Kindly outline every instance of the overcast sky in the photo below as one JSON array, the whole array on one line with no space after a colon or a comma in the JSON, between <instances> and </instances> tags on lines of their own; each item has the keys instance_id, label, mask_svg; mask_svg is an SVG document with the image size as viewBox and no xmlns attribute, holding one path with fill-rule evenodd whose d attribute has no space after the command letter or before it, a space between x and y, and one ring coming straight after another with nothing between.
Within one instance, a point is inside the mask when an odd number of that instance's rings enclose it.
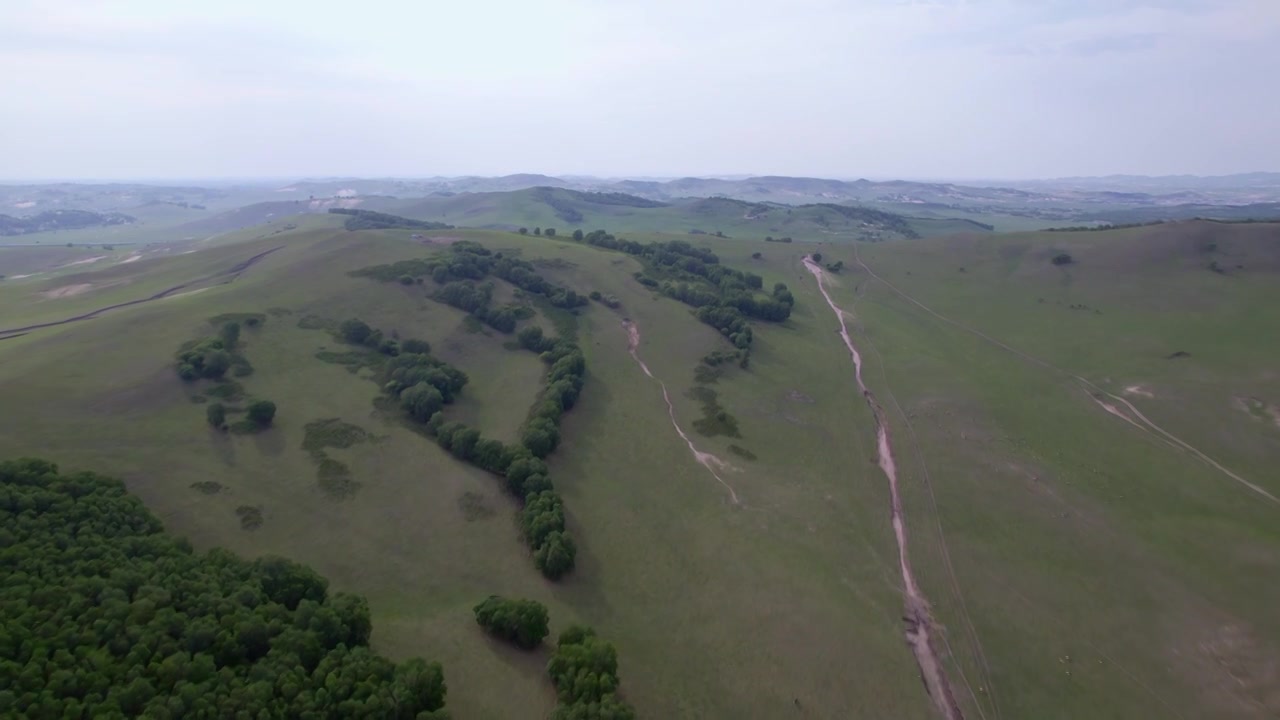
<instances>
[{"instance_id":1,"label":"overcast sky","mask_svg":"<svg viewBox=\"0 0 1280 720\"><path fill-rule=\"evenodd\" d=\"M473 0L466 2L427 0L242 0L192 1L3 0L0 4L0 178L167 178L348 175L411 176L514 173L674 176L739 173L888 178L1014 178L1121 173L1156 174L1280 170L1280 0Z\"/></svg>"}]
</instances>

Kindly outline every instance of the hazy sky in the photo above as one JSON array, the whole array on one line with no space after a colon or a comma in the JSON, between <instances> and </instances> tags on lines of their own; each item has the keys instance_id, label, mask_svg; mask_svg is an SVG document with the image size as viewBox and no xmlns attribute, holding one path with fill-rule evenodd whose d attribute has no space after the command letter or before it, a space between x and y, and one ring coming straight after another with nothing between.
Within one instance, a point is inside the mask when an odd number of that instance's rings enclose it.
<instances>
[{"instance_id":1,"label":"hazy sky","mask_svg":"<svg viewBox=\"0 0 1280 720\"><path fill-rule=\"evenodd\" d=\"M859 177L1029 177L1119 173L1220 173L1280 169L1280 0L453 0L222 0L192 1L3 0L0 5L0 178L119 178L548 173L663 176L744 173Z\"/></svg>"}]
</instances>

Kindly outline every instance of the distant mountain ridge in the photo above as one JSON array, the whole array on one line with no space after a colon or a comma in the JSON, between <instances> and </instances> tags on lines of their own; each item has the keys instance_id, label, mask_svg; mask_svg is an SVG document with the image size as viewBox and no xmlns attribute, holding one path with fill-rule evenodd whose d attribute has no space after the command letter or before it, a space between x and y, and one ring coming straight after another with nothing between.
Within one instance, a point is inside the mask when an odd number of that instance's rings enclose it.
<instances>
[{"instance_id":1,"label":"distant mountain ridge","mask_svg":"<svg viewBox=\"0 0 1280 720\"><path fill-rule=\"evenodd\" d=\"M1024 181L992 185L896 180L882 181L780 176L756 176L737 179L687 177L668 180L565 178L536 174L520 174L489 178L471 176L451 178L440 177L415 180L377 180L333 179L301 181L278 191L327 197L343 191L404 197L440 194L498 192L550 187L586 192L619 192L664 203L688 197L722 197L798 205L827 202L841 203L926 204L984 211L1066 209L1100 206L1164 206L1193 203L1220 205L1280 201L1280 173L1255 173L1219 178L1144 178L1133 176Z\"/></svg>"},{"instance_id":2,"label":"distant mountain ridge","mask_svg":"<svg viewBox=\"0 0 1280 720\"><path fill-rule=\"evenodd\" d=\"M0 215L0 236L12 236L51 231L70 230L111 225L131 224L135 219L131 216L120 213L99 213L81 210L51 210L27 217L16 217L8 215Z\"/></svg>"}]
</instances>

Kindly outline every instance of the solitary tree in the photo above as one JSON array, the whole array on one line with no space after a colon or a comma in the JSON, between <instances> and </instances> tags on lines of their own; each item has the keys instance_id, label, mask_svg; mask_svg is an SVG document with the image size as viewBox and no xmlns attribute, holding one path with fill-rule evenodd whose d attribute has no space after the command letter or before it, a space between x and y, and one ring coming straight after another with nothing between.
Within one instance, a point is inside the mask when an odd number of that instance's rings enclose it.
<instances>
[{"instance_id":1,"label":"solitary tree","mask_svg":"<svg viewBox=\"0 0 1280 720\"><path fill-rule=\"evenodd\" d=\"M344 341L348 343L357 345L362 344L369 338L373 331L371 327L359 319L353 318L345 321L339 326L339 334Z\"/></svg>"},{"instance_id":2,"label":"solitary tree","mask_svg":"<svg viewBox=\"0 0 1280 720\"><path fill-rule=\"evenodd\" d=\"M820 253L814 252L812 256L813 261L818 263L822 262L823 257Z\"/></svg>"},{"instance_id":3,"label":"solitary tree","mask_svg":"<svg viewBox=\"0 0 1280 720\"><path fill-rule=\"evenodd\" d=\"M272 424L276 411L276 404L268 400L261 400L250 404L247 409L247 413L248 419L256 425L263 428L268 427Z\"/></svg>"},{"instance_id":4,"label":"solitary tree","mask_svg":"<svg viewBox=\"0 0 1280 720\"><path fill-rule=\"evenodd\" d=\"M542 604L532 600L508 599L493 595L477 605L473 609L477 623L490 634L514 644L523 649L529 650L539 645L549 632L547 609Z\"/></svg>"},{"instance_id":5,"label":"solitary tree","mask_svg":"<svg viewBox=\"0 0 1280 720\"><path fill-rule=\"evenodd\" d=\"M535 235L542 235L542 231L540 227L535 227L534 232Z\"/></svg>"},{"instance_id":6,"label":"solitary tree","mask_svg":"<svg viewBox=\"0 0 1280 720\"><path fill-rule=\"evenodd\" d=\"M548 237L556 237L556 230L553 228L548 228L543 231L544 235Z\"/></svg>"},{"instance_id":7,"label":"solitary tree","mask_svg":"<svg viewBox=\"0 0 1280 720\"><path fill-rule=\"evenodd\" d=\"M520 227L517 232L522 235L526 235L528 233L528 229L525 227Z\"/></svg>"},{"instance_id":8,"label":"solitary tree","mask_svg":"<svg viewBox=\"0 0 1280 720\"><path fill-rule=\"evenodd\" d=\"M576 229L572 235L573 240L580 242L584 239L584 235L581 229Z\"/></svg>"},{"instance_id":9,"label":"solitary tree","mask_svg":"<svg viewBox=\"0 0 1280 720\"><path fill-rule=\"evenodd\" d=\"M206 415L209 425L217 429L222 429L225 424L226 413L225 408L221 403L210 403L206 409Z\"/></svg>"}]
</instances>

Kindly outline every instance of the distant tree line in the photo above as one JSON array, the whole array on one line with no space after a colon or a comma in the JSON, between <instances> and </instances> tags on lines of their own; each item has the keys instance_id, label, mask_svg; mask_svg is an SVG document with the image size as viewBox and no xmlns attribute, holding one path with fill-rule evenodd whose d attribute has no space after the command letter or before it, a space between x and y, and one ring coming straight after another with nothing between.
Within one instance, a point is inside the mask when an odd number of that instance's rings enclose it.
<instances>
[{"instance_id":1,"label":"distant tree line","mask_svg":"<svg viewBox=\"0 0 1280 720\"><path fill-rule=\"evenodd\" d=\"M571 289L556 285L543 278L531 263L492 252L478 243L463 241L452 244L448 251L427 258L401 261L354 271L353 276L368 277L385 282L403 282L402 278L431 277L438 287L432 298L468 312L484 323L504 333L514 332L517 322L530 316L532 311L518 306L492 307L492 285L477 282L491 275L506 281L527 292L542 296L554 307L573 308L588 305L589 299Z\"/></svg>"},{"instance_id":2,"label":"distant tree line","mask_svg":"<svg viewBox=\"0 0 1280 720\"><path fill-rule=\"evenodd\" d=\"M329 213L349 216L343 225L348 231L386 229L412 229L435 230L451 229L453 225L437 222L411 219L391 214L367 210L343 208L330 208Z\"/></svg>"},{"instance_id":3,"label":"distant tree line","mask_svg":"<svg viewBox=\"0 0 1280 720\"><path fill-rule=\"evenodd\" d=\"M1154 226L1165 224L1166 220L1155 220L1151 221L1122 224L1103 224L1084 226L1075 226L1046 228L1045 232L1093 232Z\"/></svg>"},{"instance_id":4,"label":"distant tree line","mask_svg":"<svg viewBox=\"0 0 1280 720\"><path fill-rule=\"evenodd\" d=\"M623 252L636 257L646 265L646 272L636 274L639 282L694 308L694 314L701 321L715 328L739 349L742 367L748 364L753 335L748 318L780 323L790 317L795 298L785 285L777 282L768 296L758 293L763 287L763 278L753 273L740 271L723 265L714 253L682 241L642 243L618 238L600 229L586 234L574 233L574 239L595 246Z\"/></svg>"},{"instance_id":5,"label":"distant tree line","mask_svg":"<svg viewBox=\"0 0 1280 720\"><path fill-rule=\"evenodd\" d=\"M239 717L443 719L446 689L440 664L413 659L396 665L367 648L372 626L367 602L359 596L328 592L328 581L306 566L270 556L249 562L223 550L195 553L189 543L166 535L161 522L117 480L91 473L62 474L48 461L28 459L0 463L0 562L4 579L0 592L0 716L40 718L235 718Z\"/></svg>"},{"instance_id":6,"label":"distant tree line","mask_svg":"<svg viewBox=\"0 0 1280 720\"><path fill-rule=\"evenodd\" d=\"M558 218L571 225L581 223L584 217L573 201L601 205L647 208L664 207L666 203L617 192L585 192L547 187L537 187L530 190L532 200L548 205Z\"/></svg>"},{"instance_id":7,"label":"distant tree line","mask_svg":"<svg viewBox=\"0 0 1280 720\"><path fill-rule=\"evenodd\" d=\"M135 223L137 218L119 213L99 213L82 210L59 209L42 212L28 217L17 217L0 214L0 236L12 236L49 231L68 230L92 227Z\"/></svg>"},{"instance_id":8,"label":"distant tree line","mask_svg":"<svg viewBox=\"0 0 1280 720\"><path fill-rule=\"evenodd\" d=\"M874 224L897 233L908 239L917 239L921 237L910 225L904 216L884 211L863 207L842 205L831 203L818 203L804 207L816 208L822 211L830 211L849 219ZM826 224L821 214L816 217L820 224Z\"/></svg>"}]
</instances>

